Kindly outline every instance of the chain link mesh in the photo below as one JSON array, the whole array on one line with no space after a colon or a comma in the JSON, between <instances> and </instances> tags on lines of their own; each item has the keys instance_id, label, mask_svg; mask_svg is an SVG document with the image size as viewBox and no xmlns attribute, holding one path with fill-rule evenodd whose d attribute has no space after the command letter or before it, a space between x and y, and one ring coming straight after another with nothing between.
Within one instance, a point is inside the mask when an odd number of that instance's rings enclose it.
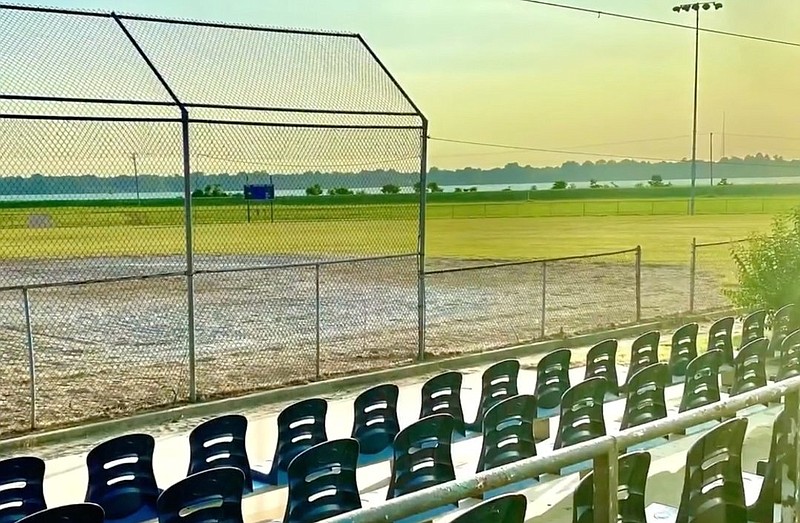
<instances>
[{"instance_id":1,"label":"chain link mesh","mask_svg":"<svg viewBox=\"0 0 800 523\"><path fill-rule=\"evenodd\" d=\"M541 336L542 276L541 262L493 267L434 271L426 275L426 300L427 304L426 329L426 352L438 356L475 352L531 341Z\"/></svg>"},{"instance_id":2,"label":"chain link mesh","mask_svg":"<svg viewBox=\"0 0 800 523\"><path fill-rule=\"evenodd\" d=\"M10 434L31 428L31 413L30 375L26 328L22 290L0 292L0 353L3 363L0 369L2 376L0 380L0 407L3 411L0 421L0 434Z\"/></svg>"},{"instance_id":3,"label":"chain link mesh","mask_svg":"<svg viewBox=\"0 0 800 523\"><path fill-rule=\"evenodd\" d=\"M423 133L421 116L359 36L244 27L0 5L0 94L0 348L5 360L3 433L31 427L30 377L22 292L29 290L35 357L35 426L51 427L88 419L107 418L191 399L188 281L194 282L196 396L202 399L307 381L411 360L417 352L417 263L420 197L411 187L419 180ZM276 197L270 201L245 199L245 185L273 185ZM192 193L191 259L187 254L186 182Z\"/></svg>"},{"instance_id":4,"label":"chain link mesh","mask_svg":"<svg viewBox=\"0 0 800 523\"><path fill-rule=\"evenodd\" d=\"M694 311L703 311L719 309L730 307L731 303L725 294L725 290L733 288L737 282L737 273L732 254L733 247L743 241L734 241L722 243L697 244L695 251L695 265L694 282L695 288Z\"/></svg>"}]
</instances>

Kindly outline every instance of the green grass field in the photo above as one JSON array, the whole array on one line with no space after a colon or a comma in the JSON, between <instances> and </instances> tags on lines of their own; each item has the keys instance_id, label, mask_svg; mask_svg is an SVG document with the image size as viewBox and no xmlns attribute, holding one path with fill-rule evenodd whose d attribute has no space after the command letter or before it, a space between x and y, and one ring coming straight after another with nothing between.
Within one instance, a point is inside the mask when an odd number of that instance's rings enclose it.
<instances>
[{"instance_id":1,"label":"green grass field","mask_svg":"<svg viewBox=\"0 0 800 523\"><path fill-rule=\"evenodd\" d=\"M432 194L426 210L428 257L479 260L513 260L560 257L604 252L642 246L644 263L688 263L691 238L704 242L737 240L768 227L773 215L790 210L800 202L800 186L699 187L695 217L687 216L688 200L665 197L671 194L685 195L687 188L628 189ZM248 224L245 202L232 198L196 199L193 211L195 252L201 254L344 254L358 256L413 253L416 249L418 206L413 203L413 195L357 195L325 198L279 198L274 206L252 205ZM129 202L109 200L97 202L75 201L0 204L0 258L63 258L93 256L139 256L181 254L184 249L183 209L181 200ZM729 247L702 250L709 263L730 264ZM33 215L43 215L52 223L50 228L28 228ZM612 193L629 197L605 198ZM556 196L582 198L552 200ZM535 199L519 200L526 195L535 195ZM657 196L643 200L642 193Z\"/></svg>"},{"instance_id":2,"label":"green grass field","mask_svg":"<svg viewBox=\"0 0 800 523\"><path fill-rule=\"evenodd\" d=\"M688 201L680 199L601 199L597 200L577 200L465 203L431 203L426 206L426 218L431 221L445 219L568 217L601 216L680 216L688 214ZM95 207L89 206L6 208L0 210L0 229L27 228L31 215L46 215L55 227L104 227L183 226L183 207L178 205L144 206L129 205L125 206ZM262 204L250 206L249 222L266 223L272 221L276 223L297 222L316 223L350 221L412 221L418 219L419 207L413 204L365 205L291 205L283 203L272 206ZM741 197L737 198L697 198L695 211L699 215L727 215L772 214L786 212L800 203L800 198L772 197ZM193 219L196 225L245 224L249 221L247 207L240 201L236 203L194 206Z\"/></svg>"},{"instance_id":3,"label":"green grass field","mask_svg":"<svg viewBox=\"0 0 800 523\"><path fill-rule=\"evenodd\" d=\"M511 260L558 257L616 250L642 245L644 263L688 263L690 244L694 236L701 242L738 239L768 227L773 217L767 215L703 215L699 216L629 216L545 217L477 219L432 219L427 226L427 249L429 257L483 260ZM334 253L360 255L395 254L414 252L416 226L415 222L371 221L370 222L274 223L198 225L195 229L195 252L205 254ZM184 230L179 226L155 227L74 227L43 229L0 229L0 255L4 258L47 258L62 257L179 254L183 252ZM721 258L729 259L727 248L714 248Z\"/></svg>"}]
</instances>

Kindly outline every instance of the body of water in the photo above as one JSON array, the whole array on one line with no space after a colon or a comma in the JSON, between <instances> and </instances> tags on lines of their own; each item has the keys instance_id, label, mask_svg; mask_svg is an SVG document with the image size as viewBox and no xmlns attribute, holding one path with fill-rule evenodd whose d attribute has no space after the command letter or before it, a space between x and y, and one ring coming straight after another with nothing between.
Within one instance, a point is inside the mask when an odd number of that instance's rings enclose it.
<instances>
[{"instance_id":1,"label":"body of water","mask_svg":"<svg viewBox=\"0 0 800 523\"><path fill-rule=\"evenodd\" d=\"M54 200L96 200L105 199L134 200L137 196L135 192L125 192L121 193L49 194L17 195L0 195L0 201L31 201ZM541 190L551 190L553 182L540 182L542 183L507 184L449 185L439 186L446 192L454 192L458 189L465 190L475 186L479 192L487 192L509 190L518 191ZM730 183L737 185L754 185L795 184L800 183L800 177L760 177L758 178L737 178L729 179ZM140 194L140 199L160 199L183 198L183 192L144 192ZM638 185L647 185L644 181L627 180L629 181L597 181L601 185L614 186L622 188L632 188ZM276 189L276 196L305 196L305 189ZM350 188L355 192L363 191L368 194L380 194L381 190L378 186L369 188ZM674 186L690 186L690 179L665 180ZM710 185L710 179L699 178L695 181L698 186ZM579 188L590 188L590 182L575 182L574 187ZM413 187L401 187L401 193L413 193Z\"/></svg>"}]
</instances>

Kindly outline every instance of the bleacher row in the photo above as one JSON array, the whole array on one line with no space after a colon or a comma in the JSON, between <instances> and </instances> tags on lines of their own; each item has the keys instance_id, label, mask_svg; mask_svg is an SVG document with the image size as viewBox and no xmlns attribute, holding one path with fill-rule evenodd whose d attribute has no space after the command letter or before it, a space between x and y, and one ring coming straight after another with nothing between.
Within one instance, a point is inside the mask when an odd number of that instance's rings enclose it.
<instances>
[{"instance_id":1,"label":"bleacher row","mask_svg":"<svg viewBox=\"0 0 800 523\"><path fill-rule=\"evenodd\" d=\"M616 363L618 341L606 339L587 352L583 381L573 385L570 379L571 350L559 349L544 356L536 366L535 394L518 394L519 361L507 360L494 364L483 372L481 395L474 421L465 421L461 401L462 373L446 371L423 384L419 420L401 429L397 413L399 389L395 384L378 385L363 392L353 401L354 419L350 438L328 439L326 431L327 402L319 397L300 401L283 409L277 417L277 443L271 463L251 464L245 447L248 419L238 414L223 415L197 425L189 434L190 460L187 477L161 490L153 471L154 438L147 434L127 434L96 445L87 455L88 484L84 501L47 509L43 492L45 461L28 455L0 461L0 523L101 521L125 523L219 521L242 522L242 498L262 495L277 508L272 520L290 523L311 523L456 479L456 472L475 473L606 435L606 407L624 403L619 429L634 427L668 416L666 393L681 384L679 413L766 385L769 378L779 381L800 374L800 330L796 330L794 306L786 306L775 314L770 339L765 338L766 313L762 310L745 317L738 352L733 343L734 317L723 318L712 325L704 353L697 351L698 324L684 325L673 334L669 362L659 362L660 333L652 331L634 340L625 383L619 384ZM743 476L739 459L747 419L738 418L721 423L701 437L689 451L682 499L679 508L649 507L651 519L685 521L686 511L716 510L722 521L772 523L772 503L779 495L775 469L784 432L781 415L776 417L771 454L756 477ZM526 507L516 492L535 486L546 478L532 479L484 494L485 503L469 502L446 507L404 520L421 521L456 513L458 522L485 521L489 512L501 521L523 521ZM626 522L647 521L644 498L650 456L646 450L667 441L661 439L630 450L619 459L619 482L628 492L619 509ZM574 522L584 523L592 519L592 473L587 474L574 493ZM723 477L759 488L758 500L748 506L728 484L707 488L715 470ZM694 465L716 450L726 449L726 457L707 470ZM591 463L583 463L551 474L586 473ZM555 436L550 438L550 417L559 419ZM704 504L697 500L716 497L725 502ZM769 363L777 363L776 373L768 372Z\"/></svg>"}]
</instances>

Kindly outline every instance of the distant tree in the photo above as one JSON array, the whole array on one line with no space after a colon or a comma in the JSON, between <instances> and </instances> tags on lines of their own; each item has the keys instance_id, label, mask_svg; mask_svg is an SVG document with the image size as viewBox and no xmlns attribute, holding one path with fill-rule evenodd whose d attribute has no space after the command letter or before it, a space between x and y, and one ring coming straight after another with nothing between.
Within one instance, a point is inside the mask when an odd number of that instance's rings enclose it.
<instances>
[{"instance_id":1,"label":"distant tree","mask_svg":"<svg viewBox=\"0 0 800 523\"><path fill-rule=\"evenodd\" d=\"M459 193L463 192L462 188L458 187L457 186L454 190L454 192Z\"/></svg>"},{"instance_id":2,"label":"distant tree","mask_svg":"<svg viewBox=\"0 0 800 523\"><path fill-rule=\"evenodd\" d=\"M568 185L567 186L567 182L563 181L560 180L553 183L552 188L554 190L562 190L567 189Z\"/></svg>"},{"instance_id":3,"label":"distant tree","mask_svg":"<svg viewBox=\"0 0 800 523\"><path fill-rule=\"evenodd\" d=\"M500 192L508 192L512 191L512 188L511 187L507 187L501 190L503 191Z\"/></svg>"},{"instance_id":4,"label":"distant tree","mask_svg":"<svg viewBox=\"0 0 800 523\"><path fill-rule=\"evenodd\" d=\"M598 183L599 182L595 179L591 179L590 182L590 188L595 189L603 187Z\"/></svg>"},{"instance_id":5,"label":"distant tree","mask_svg":"<svg viewBox=\"0 0 800 523\"><path fill-rule=\"evenodd\" d=\"M333 188L331 188L327 190L328 195L333 196L336 194L336 190Z\"/></svg>"},{"instance_id":6,"label":"distant tree","mask_svg":"<svg viewBox=\"0 0 800 523\"><path fill-rule=\"evenodd\" d=\"M529 190L531 191L535 191L537 190L537 186L536 185L532 185Z\"/></svg>"},{"instance_id":7,"label":"distant tree","mask_svg":"<svg viewBox=\"0 0 800 523\"><path fill-rule=\"evenodd\" d=\"M471 187L467 190L464 192L478 192L478 188L476 186L472 186L474 187Z\"/></svg>"},{"instance_id":8,"label":"distant tree","mask_svg":"<svg viewBox=\"0 0 800 523\"><path fill-rule=\"evenodd\" d=\"M663 180L662 176L658 175L653 175L649 181L648 180L648 185L651 187L665 187L666 185Z\"/></svg>"},{"instance_id":9,"label":"distant tree","mask_svg":"<svg viewBox=\"0 0 800 523\"><path fill-rule=\"evenodd\" d=\"M334 195L351 195L355 193L351 190L347 188L343 187L337 187L339 188L330 189L329 194Z\"/></svg>"},{"instance_id":10,"label":"distant tree","mask_svg":"<svg viewBox=\"0 0 800 523\"><path fill-rule=\"evenodd\" d=\"M429 192L436 193L443 192L443 189L435 182L428 182L427 187Z\"/></svg>"},{"instance_id":11,"label":"distant tree","mask_svg":"<svg viewBox=\"0 0 800 523\"><path fill-rule=\"evenodd\" d=\"M227 197L228 195L221 187L219 184L207 184L202 190L200 189L195 190L192 194L193 197Z\"/></svg>"},{"instance_id":12,"label":"distant tree","mask_svg":"<svg viewBox=\"0 0 800 523\"><path fill-rule=\"evenodd\" d=\"M192 192L192 196L193 198L202 197L204 196L204 192L203 189L197 189Z\"/></svg>"},{"instance_id":13,"label":"distant tree","mask_svg":"<svg viewBox=\"0 0 800 523\"><path fill-rule=\"evenodd\" d=\"M421 182L418 181L413 184L413 189L415 193L420 193L421 191Z\"/></svg>"},{"instance_id":14,"label":"distant tree","mask_svg":"<svg viewBox=\"0 0 800 523\"><path fill-rule=\"evenodd\" d=\"M723 178L716 184L719 186L727 186L734 185L730 182L729 182L727 178Z\"/></svg>"},{"instance_id":15,"label":"distant tree","mask_svg":"<svg viewBox=\"0 0 800 523\"><path fill-rule=\"evenodd\" d=\"M314 184L314 185L306 188L305 192L307 196L317 196L322 195L324 191L319 184Z\"/></svg>"},{"instance_id":16,"label":"distant tree","mask_svg":"<svg viewBox=\"0 0 800 523\"><path fill-rule=\"evenodd\" d=\"M568 186L568 189L576 189L577 187L578 186L574 183L570 183Z\"/></svg>"},{"instance_id":17,"label":"distant tree","mask_svg":"<svg viewBox=\"0 0 800 523\"><path fill-rule=\"evenodd\" d=\"M396 194L400 193L401 190L399 186L394 184L387 184L381 187L381 193L386 194Z\"/></svg>"}]
</instances>

